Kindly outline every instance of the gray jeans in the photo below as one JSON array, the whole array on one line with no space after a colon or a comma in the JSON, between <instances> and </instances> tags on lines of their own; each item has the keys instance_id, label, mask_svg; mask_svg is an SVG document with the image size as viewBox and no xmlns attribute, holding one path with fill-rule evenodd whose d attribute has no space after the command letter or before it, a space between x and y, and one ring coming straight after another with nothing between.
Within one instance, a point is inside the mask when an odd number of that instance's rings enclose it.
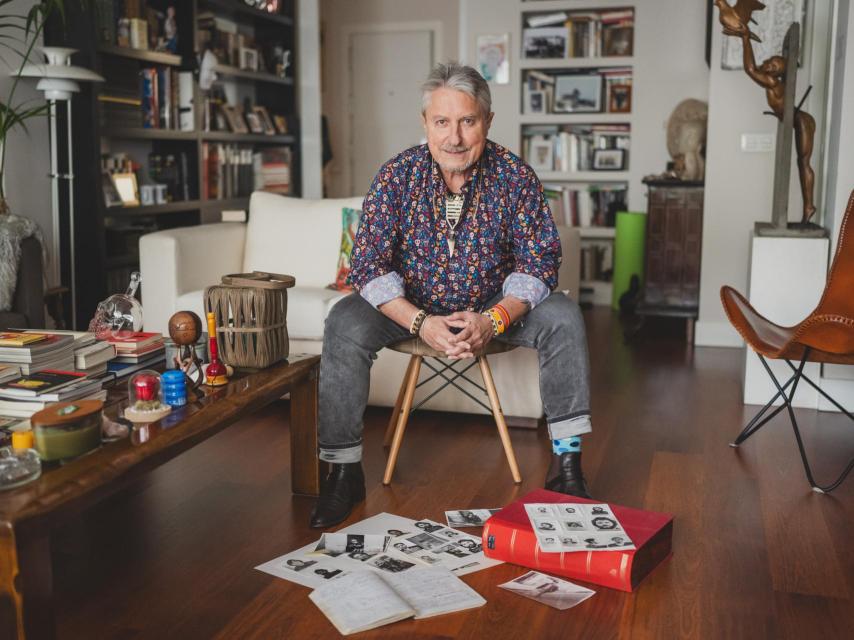
<instances>
[{"instance_id":1,"label":"gray jeans","mask_svg":"<svg viewBox=\"0 0 854 640\"><path fill-rule=\"evenodd\" d=\"M343 299L334 306L326 319L319 382L319 431L320 459L328 462L347 463L361 460L362 450L363 416L368 400L371 366L381 348L410 337L408 332L373 307L355 292ZM496 340L538 350L540 391L551 439L558 439L591 432L589 401L589 364L584 322L577 304L561 293L553 293ZM500 294L490 304L500 300Z\"/></svg>"}]
</instances>

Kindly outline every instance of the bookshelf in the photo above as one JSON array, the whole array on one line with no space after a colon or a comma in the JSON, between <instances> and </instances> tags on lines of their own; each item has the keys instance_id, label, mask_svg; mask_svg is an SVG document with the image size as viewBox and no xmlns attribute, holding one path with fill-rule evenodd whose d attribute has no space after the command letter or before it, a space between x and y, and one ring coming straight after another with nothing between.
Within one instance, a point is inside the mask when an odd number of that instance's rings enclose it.
<instances>
[{"instance_id":1,"label":"bookshelf","mask_svg":"<svg viewBox=\"0 0 854 640\"><path fill-rule=\"evenodd\" d=\"M520 87L519 104L519 139L523 157L535 170L544 186L554 217L559 224L579 227L582 247L580 301L604 306L611 304L614 227L616 211L627 209L631 152L633 65L635 3L617 0L521 0L518 4L521 32L519 58Z\"/></svg>"},{"instance_id":2,"label":"bookshelf","mask_svg":"<svg viewBox=\"0 0 854 640\"><path fill-rule=\"evenodd\" d=\"M108 81L99 85L87 85L73 100L75 207L77 327L86 327L99 301L125 288L131 272L139 268L138 240L141 235L158 230L220 221L222 210L247 209L251 192L257 187L299 196L299 124L295 76L296 41L295 0L278 0L278 12L262 11L238 0L94 0L89 8L68 7L65 27L55 21L46 28L45 42L79 49L73 61L100 72ZM130 207L106 200L104 170L113 173L117 162L133 168L140 202ZM206 48L214 52L216 79L210 89L201 88L200 69ZM158 194L156 184L168 184L165 196L142 202L142 192ZM223 117L223 107L236 107L237 121ZM170 6L175 7L174 22L167 26L164 19ZM275 163L277 184L269 180ZM157 94L148 89L156 77ZM147 39L133 30L147 29ZM174 25L175 41L167 41ZM156 118L151 113L151 104L156 104Z\"/></svg>"}]
</instances>

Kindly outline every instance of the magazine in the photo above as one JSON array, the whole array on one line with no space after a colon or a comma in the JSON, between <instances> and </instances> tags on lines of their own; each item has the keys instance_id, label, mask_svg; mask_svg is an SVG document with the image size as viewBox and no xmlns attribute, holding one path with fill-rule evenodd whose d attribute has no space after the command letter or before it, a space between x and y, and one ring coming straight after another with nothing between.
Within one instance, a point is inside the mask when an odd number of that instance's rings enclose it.
<instances>
[{"instance_id":1,"label":"magazine","mask_svg":"<svg viewBox=\"0 0 854 640\"><path fill-rule=\"evenodd\" d=\"M501 564L501 561L486 558L482 552L481 539L449 528L442 524L427 520L418 521L386 513L382 513L344 528L333 535L357 535L390 537L390 542L384 550L360 549L333 555L319 550L320 540L260 565L256 569L310 588L316 588L356 571L365 569L383 573L404 573L414 569L420 570L426 567L444 568L456 575L463 575ZM324 534L324 539L331 534Z\"/></svg>"},{"instance_id":2,"label":"magazine","mask_svg":"<svg viewBox=\"0 0 854 640\"><path fill-rule=\"evenodd\" d=\"M314 590L309 597L328 618L343 636L371 629L412 617L419 619L470 609L484 605L486 601L475 591L447 570L423 568L417 571L402 573L381 574L369 571L359 570L324 585Z\"/></svg>"},{"instance_id":3,"label":"magazine","mask_svg":"<svg viewBox=\"0 0 854 640\"><path fill-rule=\"evenodd\" d=\"M561 552L606 550L611 551L618 549L624 550L635 549L635 546L607 504L568 503L554 504L526 503L525 507L542 552Z\"/></svg>"}]
</instances>

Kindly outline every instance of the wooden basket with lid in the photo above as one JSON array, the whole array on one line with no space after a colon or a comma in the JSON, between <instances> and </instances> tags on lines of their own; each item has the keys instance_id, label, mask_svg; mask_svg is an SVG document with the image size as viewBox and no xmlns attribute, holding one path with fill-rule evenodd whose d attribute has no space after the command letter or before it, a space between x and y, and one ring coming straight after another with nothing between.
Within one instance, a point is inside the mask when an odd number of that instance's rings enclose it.
<instances>
[{"instance_id":1,"label":"wooden basket with lid","mask_svg":"<svg viewBox=\"0 0 854 640\"><path fill-rule=\"evenodd\" d=\"M223 276L221 284L208 287L205 291L205 309L214 313L219 355L224 362L238 369L258 369L267 367L289 357L289 340L286 322L287 314L287 289L294 286L295 280L293 276L257 271L249 273Z\"/></svg>"}]
</instances>

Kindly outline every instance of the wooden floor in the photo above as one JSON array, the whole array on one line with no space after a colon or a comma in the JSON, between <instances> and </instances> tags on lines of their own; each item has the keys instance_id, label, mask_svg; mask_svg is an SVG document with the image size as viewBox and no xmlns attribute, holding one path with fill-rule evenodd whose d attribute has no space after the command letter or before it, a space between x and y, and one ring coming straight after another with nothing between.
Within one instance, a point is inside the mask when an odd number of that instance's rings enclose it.
<instances>
[{"instance_id":1,"label":"wooden floor","mask_svg":"<svg viewBox=\"0 0 854 640\"><path fill-rule=\"evenodd\" d=\"M584 439L584 463L594 496L602 500L675 513L674 555L632 595L604 589L578 607L562 613L498 589L496 585L524 573L521 567L504 565L463 578L489 601L482 609L423 621L406 621L358 636L362 638L710 638L854 638L854 479L830 496L811 493L804 477L791 430L782 415L736 451L726 446L755 409L739 402L743 351L685 347L679 324L645 329L634 345L624 346L616 319L603 309L587 314L593 373L594 434ZM287 462L289 455L284 403L235 426L155 471L147 480L58 532L54 540L59 638L335 638L337 632L307 598L307 589L253 570L255 566L314 540L318 534L306 526L312 500L291 497ZM541 484L549 458L545 432L511 430L525 484L514 487L492 422L486 417L417 413L408 429L393 486L385 489L380 483L385 457L381 444L388 410L371 409L366 418L367 501L352 516L351 522L381 511L442 520L444 509L497 507ZM844 416L800 411L808 448L815 456L819 479L826 481L854 452L854 438Z\"/></svg>"}]
</instances>

